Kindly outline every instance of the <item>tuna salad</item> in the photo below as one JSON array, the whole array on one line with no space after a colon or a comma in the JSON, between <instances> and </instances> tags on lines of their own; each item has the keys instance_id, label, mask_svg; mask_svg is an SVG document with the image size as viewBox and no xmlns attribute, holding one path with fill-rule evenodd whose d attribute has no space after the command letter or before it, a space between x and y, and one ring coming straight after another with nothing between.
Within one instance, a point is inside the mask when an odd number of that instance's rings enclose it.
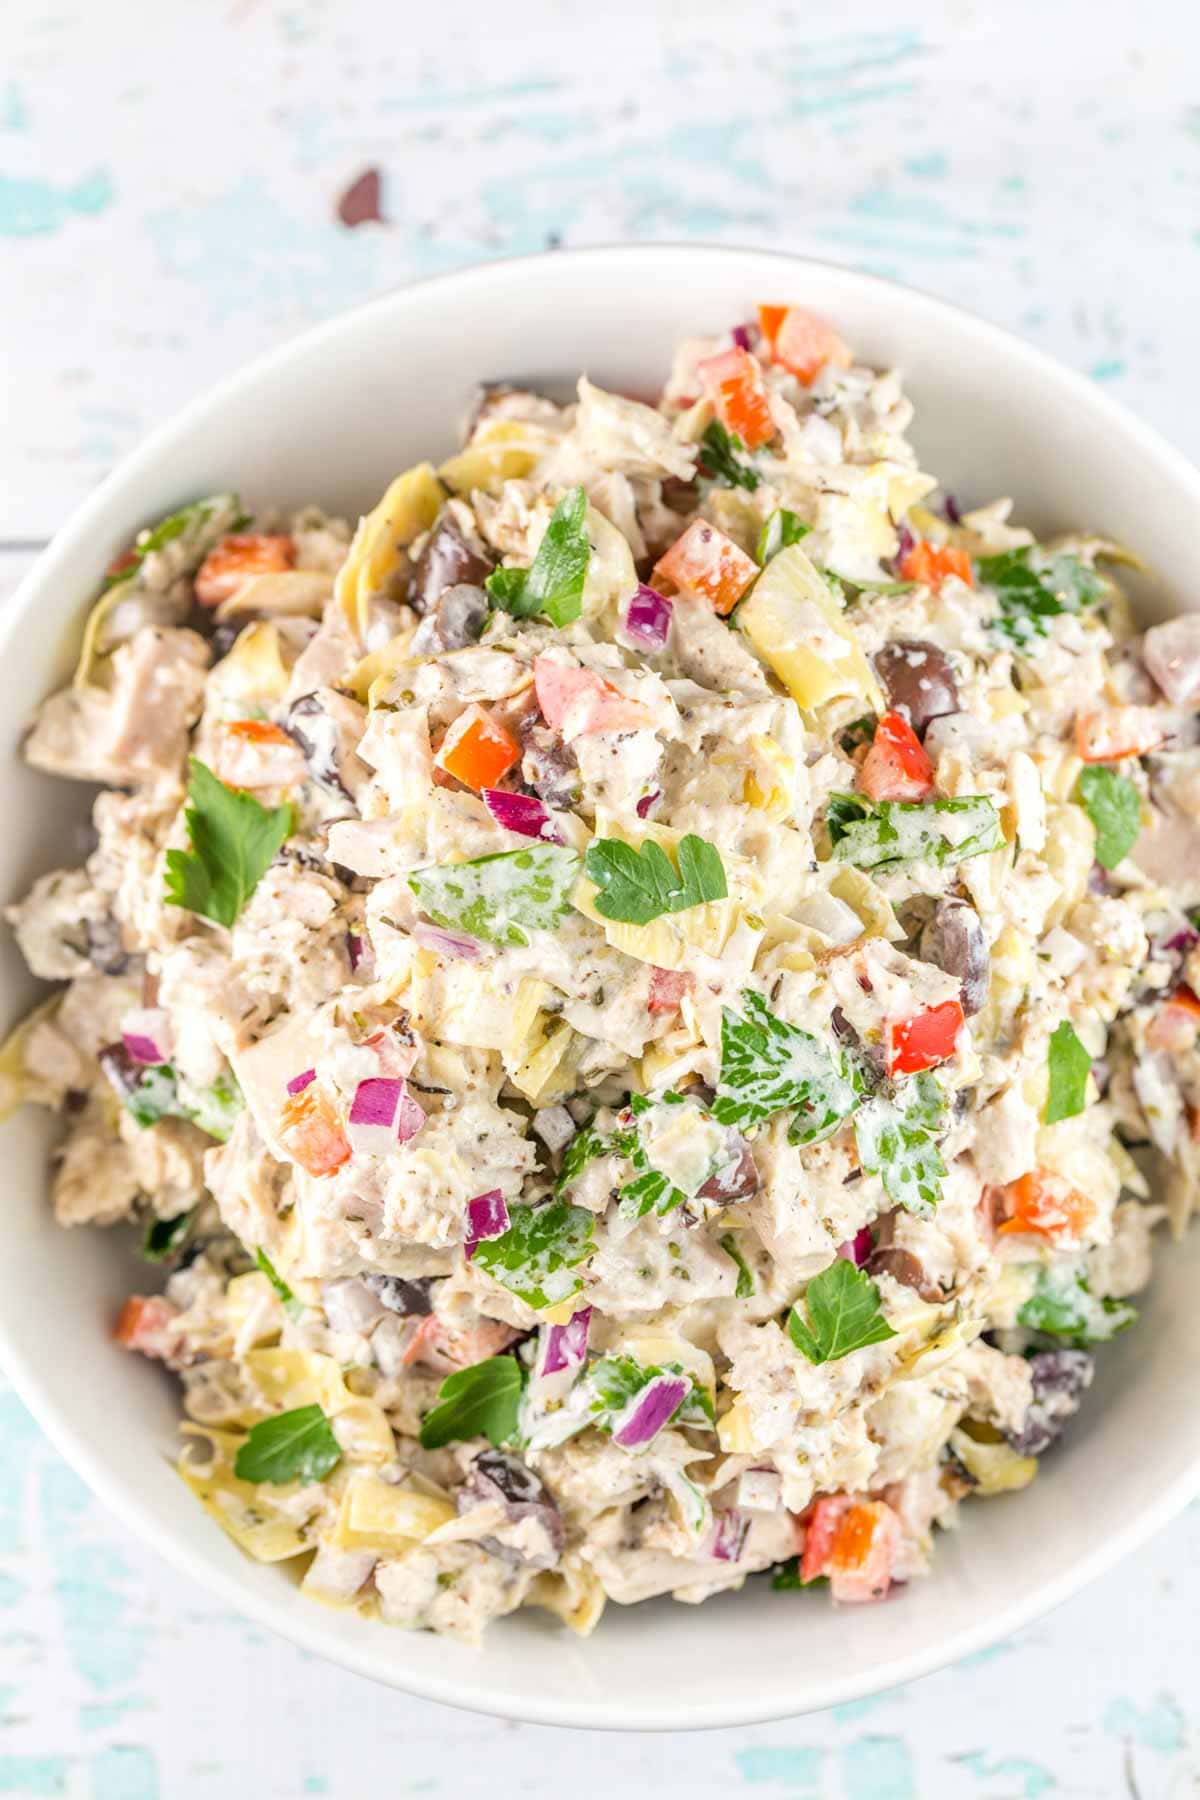
<instances>
[{"instance_id":1,"label":"tuna salad","mask_svg":"<svg viewBox=\"0 0 1200 1800\"><path fill-rule=\"evenodd\" d=\"M57 985L0 1050L1 1097L62 1114L50 1184L62 1225L134 1226L146 1267L114 1325L116 1342L169 1370L182 1406L180 1475L214 1523L259 1562L290 1562L312 1598L476 1642L489 1619L534 1605L586 1634L606 1606L666 1595L696 1603L761 1575L780 1593L821 1584L837 1604L879 1600L920 1575L966 1503L1025 1488L1088 1394L1096 1347L1133 1324L1157 1225L1183 1230L1200 1166L1200 615L1138 629L1117 578L1130 553L1084 531L1038 543L1002 499L965 511L917 463L900 375L862 365L829 325L797 306L762 305L752 323L682 343L656 404L580 381L569 406L503 383L481 389L458 452L401 472L355 530L319 510L249 516L233 493L201 499L144 532L112 566L88 621L74 682L42 705L25 750L35 768L100 786L87 862L45 875L6 914L33 975Z\"/></svg>"}]
</instances>

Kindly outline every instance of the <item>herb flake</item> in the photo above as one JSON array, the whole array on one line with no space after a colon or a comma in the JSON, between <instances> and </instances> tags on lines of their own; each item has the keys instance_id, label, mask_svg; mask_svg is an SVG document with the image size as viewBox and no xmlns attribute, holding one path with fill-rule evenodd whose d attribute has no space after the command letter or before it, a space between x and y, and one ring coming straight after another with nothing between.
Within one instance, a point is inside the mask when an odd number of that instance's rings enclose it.
<instances>
[{"instance_id":1,"label":"herb flake","mask_svg":"<svg viewBox=\"0 0 1200 1800\"><path fill-rule=\"evenodd\" d=\"M288 803L273 809L265 808L248 793L227 787L197 758L189 758L188 806L184 814L191 845L190 850L170 849L166 852L166 903L183 907L224 926L231 927L293 828L293 812Z\"/></svg>"},{"instance_id":2,"label":"herb flake","mask_svg":"<svg viewBox=\"0 0 1200 1800\"><path fill-rule=\"evenodd\" d=\"M587 497L584 488L579 484L569 489L555 507L529 568L501 567L488 576L484 584L494 604L517 618L527 618L543 614L560 628L580 618L591 547L586 527Z\"/></svg>"},{"instance_id":3,"label":"herb flake","mask_svg":"<svg viewBox=\"0 0 1200 1800\"><path fill-rule=\"evenodd\" d=\"M897 1335L882 1313L876 1283L847 1260L839 1258L809 1282L801 1302L790 1310L787 1329L795 1346L811 1362L818 1365L841 1358L861 1348L893 1338Z\"/></svg>"},{"instance_id":4,"label":"herb flake","mask_svg":"<svg viewBox=\"0 0 1200 1800\"><path fill-rule=\"evenodd\" d=\"M484 1436L498 1449L513 1441L517 1434L523 1379L520 1366L513 1356L501 1355L470 1366L448 1376L439 1390L438 1402L425 1416L420 1427L420 1441L424 1449L438 1449L451 1442Z\"/></svg>"},{"instance_id":5,"label":"herb flake","mask_svg":"<svg viewBox=\"0 0 1200 1800\"><path fill-rule=\"evenodd\" d=\"M638 848L617 839L596 839L589 846L584 859L584 871L598 889L593 904L602 917L642 927L664 914L675 914L706 903L729 897L724 865L715 846L690 832L681 839L676 853L678 868L660 845L651 839Z\"/></svg>"},{"instance_id":6,"label":"herb flake","mask_svg":"<svg viewBox=\"0 0 1200 1800\"><path fill-rule=\"evenodd\" d=\"M341 1451L328 1419L320 1406L316 1403L276 1415L255 1425L236 1453L234 1475L247 1482L281 1485L297 1480L303 1482L322 1481L341 1459Z\"/></svg>"}]
</instances>

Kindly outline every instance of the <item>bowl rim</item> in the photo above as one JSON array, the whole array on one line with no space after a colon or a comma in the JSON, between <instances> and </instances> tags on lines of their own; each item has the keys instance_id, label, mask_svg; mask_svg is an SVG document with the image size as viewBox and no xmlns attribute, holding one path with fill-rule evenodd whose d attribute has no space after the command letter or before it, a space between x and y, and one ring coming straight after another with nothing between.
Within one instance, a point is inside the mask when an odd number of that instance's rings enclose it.
<instances>
[{"instance_id":1,"label":"bowl rim","mask_svg":"<svg viewBox=\"0 0 1200 1800\"><path fill-rule=\"evenodd\" d=\"M632 271L656 257L678 258L701 267L718 262L774 262L794 278L811 269L886 301L897 292L907 295L935 323L940 316L960 338L1022 359L1030 371L1111 424L1170 484L1200 502L1200 470L1185 453L1081 373L1004 327L918 287L822 258L741 244L663 241L595 245L497 258L406 282L289 337L196 394L119 461L58 530L17 586L0 625L0 656L10 651L27 609L81 543L104 519L111 505L200 421L218 412L243 384L318 349L344 332L358 333L370 317L425 304L431 290L487 286L497 272L547 263L588 263ZM454 1676L379 1668L369 1628L354 1643L329 1640L317 1605L305 1612L243 1585L195 1544L158 1519L137 1488L79 1439L67 1409L55 1404L32 1366L11 1345L0 1308L0 1362L13 1388L58 1450L123 1526L174 1567L241 1614L299 1648L357 1674L421 1698L482 1714L540 1725L611 1730L703 1730L764 1723L799 1713L781 1708L778 1698L731 1697L727 1705L708 1708L702 1723L687 1717L681 1703L559 1699L528 1693L519 1711L488 1696L486 1651L468 1658ZM1135 1549L1200 1495L1199 1455L1115 1534L1079 1554L1043 1587L989 1611L947 1643L904 1652L842 1677L807 1674L801 1713L813 1712L902 1685L985 1649L1056 1608Z\"/></svg>"}]
</instances>

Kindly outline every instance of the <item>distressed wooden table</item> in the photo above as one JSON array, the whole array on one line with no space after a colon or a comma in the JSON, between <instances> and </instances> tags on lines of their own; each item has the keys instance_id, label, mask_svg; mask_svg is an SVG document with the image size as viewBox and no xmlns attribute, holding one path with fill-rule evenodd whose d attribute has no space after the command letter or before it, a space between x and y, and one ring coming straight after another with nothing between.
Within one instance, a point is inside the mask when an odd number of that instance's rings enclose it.
<instances>
[{"instance_id":1,"label":"distressed wooden table","mask_svg":"<svg viewBox=\"0 0 1200 1800\"><path fill-rule=\"evenodd\" d=\"M106 0L8 0L0 81L0 419L0 589L9 590L43 541L114 461L188 396L280 337L390 285L465 262L562 243L688 236L791 247L918 283L1013 327L1110 387L1192 453L1200 451L1195 306L1200 260L1200 24L1181 0L1039 0L933 0L922 9L852 1L837 8L528 0L512 10L465 0L451 13L375 0ZM1010 1642L911 1687L802 1721L702 1736L596 1738L467 1717L377 1689L265 1637L139 1548L55 1455L13 1395L0 1396L0 1794L117 1800L395 1794L699 1798L740 1793L836 1800L1032 1800L1049 1795L1175 1800L1200 1793L1200 1510L1194 1509L1093 1590Z\"/></svg>"}]
</instances>

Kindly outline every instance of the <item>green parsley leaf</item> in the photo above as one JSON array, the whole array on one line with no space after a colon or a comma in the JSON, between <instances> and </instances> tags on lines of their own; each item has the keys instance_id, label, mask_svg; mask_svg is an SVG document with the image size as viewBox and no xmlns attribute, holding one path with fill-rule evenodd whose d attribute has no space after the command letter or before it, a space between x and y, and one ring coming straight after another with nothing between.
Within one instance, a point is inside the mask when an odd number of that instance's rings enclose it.
<instances>
[{"instance_id":1,"label":"green parsley leaf","mask_svg":"<svg viewBox=\"0 0 1200 1800\"><path fill-rule=\"evenodd\" d=\"M809 1282L803 1297L807 1323L795 1305L788 1315L788 1330L794 1344L814 1365L837 1360L856 1350L897 1336L880 1310L878 1289L869 1276L841 1257Z\"/></svg>"},{"instance_id":2,"label":"green parsley leaf","mask_svg":"<svg viewBox=\"0 0 1200 1800\"><path fill-rule=\"evenodd\" d=\"M438 1402L425 1416L420 1427L420 1442L425 1449L438 1449L450 1443L484 1435L497 1449L514 1440L518 1431L518 1417L523 1384L522 1369L514 1357L502 1354L450 1374L439 1389Z\"/></svg>"},{"instance_id":3,"label":"green parsley leaf","mask_svg":"<svg viewBox=\"0 0 1200 1800\"><path fill-rule=\"evenodd\" d=\"M156 1218L151 1220L146 1227L141 1248L142 1259L152 1262L161 1262L174 1255L186 1238L192 1215L190 1211L168 1219Z\"/></svg>"},{"instance_id":4,"label":"green parsley leaf","mask_svg":"<svg viewBox=\"0 0 1200 1800\"><path fill-rule=\"evenodd\" d=\"M233 1074L227 1072L216 1079L210 1086L203 1089L191 1089L185 1108L186 1115L202 1130L220 1142L227 1142L238 1117L244 1109L244 1098Z\"/></svg>"},{"instance_id":5,"label":"green parsley leaf","mask_svg":"<svg viewBox=\"0 0 1200 1800\"><path fill-rule=\"evenodd\" d=\"M1048 1045L1048 1095L1043 1121L1048 1124L1078 1115L1084 1110L1086 1101L1086 1085L1092 1059L1070 1022L1064 1020L1055 1028Z\"/></svg>"},{"instance_id":6,"label":"green parsley leaf","mask_svg":"<svg viewBox=\"0 0 1200 1800\"><path fill-rule=\"evenodd\" d=\"M798 515L786 508L779 508L772 513L761 528L756 548L756 559L763 568L781 550L800 541L812 528L799 519Z\"/></svg>"},{"instance_id":7,"label":"green parsley leaf","mask_svg":"<svg viewBox=\"0 0 1200 1800\"><path fill-rule=\"evenodd\" d=\"M894 1101L878 1094L866 1100L854 1113L855 1138L861 1165L868 1173L879 1175L890 1201L912 1213L929 1216L940 1200L946 1168L934 1136L945 1124L945 1098L933 1075L923 1071L904 1084Z\"/></svg>"},{"instance_id":8,"label":"green parsley leaf","mask_svg":"<svg viewBox=\"0 0 1200 1800\"><path fill-rule=\"evenodd\" d=\"M1079 777L1078 788L1080 799L1096 830L1095 856L1104 868L1112 870L1131 850L1141 831L1141 801L1136 787L1128 778L1107 767L1094 765L1084 768Z\"/></svg>"},{"instance_id":9,"label":"green parsley leaf","mask_svg":"<svg viewBox=\"0 0 1200 1800\"><path fill-rule=\"evenodd\" d=\"M1003 847L1005 841L995 807L987 797L974 796L919 802L870 801L858 795L832 794L827 805L826 822L835 859L866 870L888 868L915 861L928 861L942 868Z\"/></svg>"},{"instance_id":10,"label":"green parsley leaf","mask_svg":"<svg viewBox=\"0 0 1200 1800\"><path fill-rule=\"evenodd\" d=\"M503 946L528 947L532 930L553 930L569 908L580 861L577 853L561 846L537 844L517 851L496 853L464 862L417 869L408 876L408 883L423 909L436 924Z\"/></svg>"},{"instance_id":11,"label":"green parsley leaf","mask_svg":"<svg viewBox=\"0 0 1200 1800\"><path fill-rule=\"evenodd\" d=\"M828 1578L820 1575L807 1583L800 1577L801 1557L795 1556L776 1566L771 1579L771 1591L806 1591L827 1583Z\"/></svg>"},{"instance_id":12,"label":"green parsley leaf","mask_svg":"<svg viewBox=\"0 0 1200 1800\"><path fill-rule=\"evenodd\" d=\"M516 1205L510 1208L510 1225L503 1234L477 1243L473 1262L488 1271L493 1278L538 1310L553 1306L580 1290L583 1278L574 1271L593 1249L593 1213L558 1198L542 1206Z\"/></svg>"},{"instance_id":13,"label":"green parsley leaf","mask_svg":"<svg viewBox=\"0 0 1200 1800\"><path fill-rule=\"evenodd\" d=\"M1033 1291L1017 1313L1018 1323L1026 1328L1058 1339L1074 1348L1085 1348L1092 1344L1109 1340L1136 1320L1138 1311L1128 1302L1109 1297L1098 1300L1092 1295L1082 1267L1077 1263L1066 1268L1042 1264L1038 1268Z\"/></svg>"},{"instance_id":14,"label":"green parsley leaf","mask_svg":"<svg viewBox=\"0 0 1200 1800\"><path fill-rule=\"evenodd\" d=\"M562 1195L575 1181L589 1163L608 1152L611 1144L590 1124L578 1131L566 1148L555 1188L556 1195Z\"/></svg>"},{"instance_id":15,"label":"green parsley leaf","mask_svg":"<svg viewBox=\"0 0 1200 1800\"><path fill-rule=\"evenodd\" d=\"M700 439L703 463L712 476L727 485L753 491L760 485L762 477L758 470L739 459L739 453L745 453L745 446L738 435L730 432L718 420L712 420Z\"/></svg>"},{"instance_id":16,"label":"green parsley leaf","mask_svg":"<svg viewBox=\"0 0 1200 1800\"><path fill-rule=\"evenodd\" d=\"M981 585L994 589L1000 609L991 629L1020 653L1028 654L1048 635L1050 618L1066 613L1077 613L1097 600L1103 592L1103 584L1096 571L1076 557L1065 553L1050 553L1036 546L1027 546L979 560L976 565Z\"/></svg>"},{"instance_id":17,"label":"green parsley leaf","mask_svg":"<svg viewBox=\"0 0 1200 1800\"><path fill-rule=\"evenodd\" d=\"M122 1046L118 1045L111 1050L102 1051L99 1059L101 1067L125 1108L141 1128L145 1129L168 1117L185 1116L180 1100L176 1070L168 1063L154 1066L133 1064L122 1054Z\"/></svg>"},{"instance_id":18,"label":"green parsley leaf","mask_svg":"<svg viewBox=\"0 0 1200 1800\"><path fill-rule=\"evenodd\" d=\"M720 1246L736 1265L738 1272L735 1290L735 1297L740 1299L749 1298L756 1292L756 1286L753 1274L737 1244L736 1235L731 1232L723 1235L719 1240Z\"/></svg>"},{"instance_id":19,"label":"green parsley leaf","mask_svg":"<svg viewBox=\"0 0 1200 1800\"><path fill-rule=\"evenodd\" d=\"M192 849L169 849L166 854L167 878L166 903L181 906L227 927L232 926L259 881L294 827L291 805L268 810L248 793L227 787L198 759L189 758L189 802L185 816Z\"/></svg>"},{"instance_id":20,"label":"green parsley leaf","mask_svg":"<svg viewBox=\"0 0 1200 1800\"><path fill-rule=\"evenodd\" d=\"M848 755L864 744L870 745L873 740L878 721L876 715L868 714L859 717L841 730L838 741L840 748Z\"/></svg>"},{"instance_id":21,"label":"green parsley leaf","mask_svg":"<svg viewBox=\"0 0 1200 1800\"><path fill-rule=\"evenodd\" d=\"M794 1142L811 1142L829 1133L849 1114L858 1100L855 1086L843 1063L836 1063L818 1037L774 1015L758 992L747 989L741 994L742 1014L724 1008L722 1018L722 1055L720 1077L711 1115L723 1124L741 1127L761 1122L786 1109L797 1113L788 1137Z\"/></svg>"},{"instance_id":22,"label":"green parsley leaf","mask_svg":"<svg viewBox=\"0 0 1200 1800\"><path fill-rule=\"evenodd\" d=\"M139 574L143 562L148 555L185 536L190 539L188 561L192 568L196 568L218 540L227 534L241 530L250 522L235 493L227 493L210 497L187 506L168 516L139 536L130 553L131 562L104 578L101 594Z\"/></svg>"},{"instance_id":23,"label":"green parsley leaf","mask_svg":"<svg viewBox=\"0 0 1200 1800\"><path fill-rule=\"evenodd\" d=\"M584 858L585 873L598 889L594 904L603 917L642 926L665 914L675 914L700 904L727 898L728 890L723 864L716 847L690 832L681 840L677 852L678 870L660 844L648 839L640 849L616 839L593 839Z\"/></svg>"},{"instance_id":24,"label":"green parsley leaf","mask_svg":"<svg viewBox=\"0 0 1200 1800\"><path fill-rule=\"evenodd\" d=\"M495 605L522 619L542 613L560 628L580 618L591 547L586 528L587 496L582 485L570 488L556 506L529 569L499 568L486 578L485 586Z\"/></svg>"},{"instance_id":25,"label":"green parsley leaf","mask_svg":"<svg viewBox=\"0 0 1200 1800\"><path fill-rule=\"evenodd\" d=\"M286 1484L294 1480L307 1482L323 1480L341 1459L341 1450L328 1419L320 1406L316 1403L276 1415L255 1425L239 1448L234 1462L234 1473L239 1479L252 1483Z\"/></svg>"},{"instance_id":26,"label":"green parsley leaf","mask_svg":"<svg viewBox=\"0 0 1200 1800\"><path fill-rule=\"evenodd\" d=\"M302 1302L298 1300L290 1287L278 1273L264 1249L257 1247L254 1252L254 1260L257 1267L267 1278L274 1291L291 1317L296 1318L305 1310Z\"/></svg>"}]
</instances>

